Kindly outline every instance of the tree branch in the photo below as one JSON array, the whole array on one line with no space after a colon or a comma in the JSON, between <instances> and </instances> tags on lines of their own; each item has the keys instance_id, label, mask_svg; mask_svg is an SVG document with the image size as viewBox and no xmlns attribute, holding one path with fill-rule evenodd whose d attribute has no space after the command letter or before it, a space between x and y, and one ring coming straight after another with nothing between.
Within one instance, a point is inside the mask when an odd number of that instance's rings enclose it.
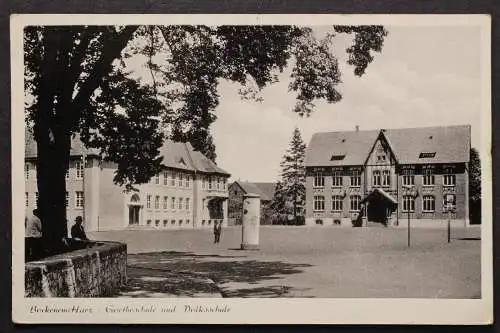
<instances>
[{"instance_id":1,"label":"tree branch","mask_svg":"<svg viewBox=\"0 0 500 333\"><path fill-rule=\"evenodd\" d=\"M123 30L118 33L113 33L114 36L111 37L104 43L105 47L99 59L95 65L89 76L81 86L77 94L73 100L71 113L72 115L71 128L77 127L82 111L82 110L86 108L93 93L99 86L105 76L111 72L112 68L112 62L119 57L121 52L125 47L138 27L139 26L126 26Z\"/></svg>"}]
</instances>

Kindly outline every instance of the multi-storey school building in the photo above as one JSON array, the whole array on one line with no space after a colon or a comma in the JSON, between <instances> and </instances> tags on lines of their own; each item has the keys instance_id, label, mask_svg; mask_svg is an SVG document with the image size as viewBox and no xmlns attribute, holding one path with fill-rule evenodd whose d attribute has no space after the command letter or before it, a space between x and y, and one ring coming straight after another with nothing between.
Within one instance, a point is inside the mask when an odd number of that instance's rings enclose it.
<instances>
[{"instance_id":1,"label":"multi-storey school building","mask_svg":"<svg viewBox=\"0 0 500 333\"><path fill-rule=\"evenodd\" d=\"M467 226L469 222L468 204L469 200L468 169L470 154L470 141L471 127L467 126L456 126L377 130L337 132L317 133L313 135L307 149L306 158L306 224L330 224L349 225L356 223L378 222L388 225L404 225L407 218L415 220L415 224L449 218L463 220Z\"/></svg>"},{"instance_id":2,"label":"multi-storey school building","mask_svg":"<svg viewBox=\"0 0 500 333\"><path fill-rule=\"evenodd\" d=\"M83 216L85 229L91 231L136 228L167 229L211 227L218 220L227 225L227 209L228 187L227 180L230 175L187 143L167 141L160 150L165 170L151 179L149 183L136 186L139 191L124 192L124 188L113 183L116 164L102 161L95 150L84 148L82 142L74 138L70 154L70 164L66 179L66 198L68 225L68 231L76 216ZM26 214L30 215L37 204L38 195L36 177L36 142L28 135L26 140L25 161L25 200Z\"/></svg>"}]
</instances>

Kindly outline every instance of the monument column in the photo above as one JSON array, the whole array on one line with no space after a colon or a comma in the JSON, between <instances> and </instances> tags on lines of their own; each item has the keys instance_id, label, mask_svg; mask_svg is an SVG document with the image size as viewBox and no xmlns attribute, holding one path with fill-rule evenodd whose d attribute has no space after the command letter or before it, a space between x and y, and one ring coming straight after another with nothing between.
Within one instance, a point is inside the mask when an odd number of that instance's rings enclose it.
<instances>
[{"instance_id":1,"label":"monument column","mask_svg":"<svg viewBox=\"0 0 500 333\"><path fill-rule=\"evenodd\" d=\"M259 246L260 213L260 196L257 194L249 193L244 196L243 207L242 230L242 237L241 250L258 250Z\"/></svg>"}]
</instances>

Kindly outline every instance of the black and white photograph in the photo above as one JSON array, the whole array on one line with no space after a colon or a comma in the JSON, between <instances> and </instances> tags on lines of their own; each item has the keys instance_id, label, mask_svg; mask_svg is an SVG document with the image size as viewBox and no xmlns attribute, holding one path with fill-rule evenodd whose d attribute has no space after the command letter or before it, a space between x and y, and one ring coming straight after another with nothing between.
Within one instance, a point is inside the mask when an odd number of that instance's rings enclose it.
<instances>
[{"instance_id":1,"label":"black and white photograph","mask_svg":"<svg viewBox=\"0 0 500 333\"><path fill-rule=\"evenodd\" d=\"M492 282L490 20L487 15L155 15L19 15L11 18L12 48L13 317L17 322L134 323L489 323L492 319Z\"/></svg>"}]
</instances>

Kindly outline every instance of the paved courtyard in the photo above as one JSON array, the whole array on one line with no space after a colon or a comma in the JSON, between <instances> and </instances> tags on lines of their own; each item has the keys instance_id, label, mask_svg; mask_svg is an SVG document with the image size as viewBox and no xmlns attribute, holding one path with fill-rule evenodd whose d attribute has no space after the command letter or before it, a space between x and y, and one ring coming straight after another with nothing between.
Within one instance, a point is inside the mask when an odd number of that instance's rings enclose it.
<instances>
[{"instance_id":1,"label":"paved courtyard","mask_svg":"<svg viewBox=\"0 0 500 333\"><path fill-rule=\"evenodd\" d=\"M241 227L229 227L224 229L220 245L213 244L212 230L130 231L113 231L90 233L93 239L127 242L129 255L128 286L121 292L121 296L134 297L318 297L338 298L369 297L450 298L480 298L480 228L453 228L451 243L447 243L446 228L412 229L411 248L407 247L407 229L379 228L293 227L267 226L260 229L260 251L242 251L238 249L241 241Z\"/></svg>"}]
</instances>

